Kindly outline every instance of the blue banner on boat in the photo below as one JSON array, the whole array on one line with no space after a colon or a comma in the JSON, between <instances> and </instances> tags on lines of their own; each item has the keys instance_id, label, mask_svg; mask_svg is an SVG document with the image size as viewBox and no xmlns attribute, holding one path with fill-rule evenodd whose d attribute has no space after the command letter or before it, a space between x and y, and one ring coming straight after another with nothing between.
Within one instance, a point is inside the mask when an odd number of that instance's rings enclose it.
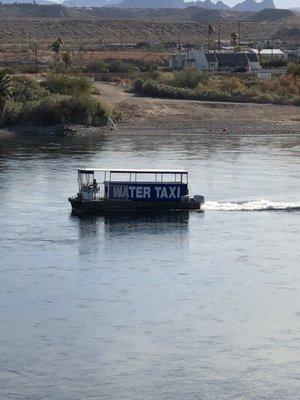
<instances>
[{"instance_id":1,"label":"blue banner on boat","mask_svg":"<svg viewBox=\"0 0 300 400\"><path fill-rule=\"evenodd\" d=\"M187 195L188 191L187 184L181 183L146 183L124 182L110 182L105 184L108 188L109 194L109 198L113 200L121 200L150 201L180 201L181 197Z\"/></svg>"}]
</instances>

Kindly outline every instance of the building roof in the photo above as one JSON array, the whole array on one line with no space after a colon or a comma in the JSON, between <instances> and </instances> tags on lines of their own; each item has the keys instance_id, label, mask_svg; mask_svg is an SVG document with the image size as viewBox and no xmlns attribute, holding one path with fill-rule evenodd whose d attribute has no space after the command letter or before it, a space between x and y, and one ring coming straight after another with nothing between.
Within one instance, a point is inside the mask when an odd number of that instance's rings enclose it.
<instances>
[{"instance_id":1,"label":"building roof","mask_svg":"<svg viewBox=\"0 0 300 400\"><path fill-rule=\"evenodd\" d=\"M252 52L250 56L244 52L216 52L214 53L205 53L206 58L208 62L209 63L216 62L220 65L226 65L235 67L236 66L246 66L251 62L259 62L257 55L253 53Z\"/></svg>"},{"instance_id":2,"label":"building roof","mask_svg":"<svg viewBox=\"0 0 300 400\"><path fill-rule=\"evenodd\" d=\"M249 61L245 53L216 53L217 60L220 66L221 65L232 65L237 66L244 65L248 65Z\"/></svg>"},{"instance_id":3,"label":"building roof","mask_svg":"<svg viewBox=\"0 0 300 400\"><path fill-rule=\"evenodd\" d=\"M274 54L273 55L277 54L277 55L281 54L285 54L285 52L280 49L261 49L260 51L257 49L251 49L253 53L257 54L260 53L262 55L270 55Z\"/></svg>"},{"instance_id":4,"label":"building roof","mask_svg":"<svg viewBox=\"0 0 300 400\"><path fill-rule=\"evenodd\" d=\"M266 54L264 55L280 54L285 54L282 50L278 49L262 49L260 52L261 56L262 55Z\"/></svg>"}]
</instances>

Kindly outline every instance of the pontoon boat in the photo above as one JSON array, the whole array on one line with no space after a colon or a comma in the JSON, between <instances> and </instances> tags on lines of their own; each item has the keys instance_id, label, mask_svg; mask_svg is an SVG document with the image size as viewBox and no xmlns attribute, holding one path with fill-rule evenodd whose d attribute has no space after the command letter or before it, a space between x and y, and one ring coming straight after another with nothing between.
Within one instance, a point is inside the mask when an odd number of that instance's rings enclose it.
<instances>
[{"instance_id":1,"label":"pontoon boat","mask_svg":"<svg viewBox=\"0 0 300 400\"><path fill-rule=\"evenodd\" d=\"M195 210L199 209L204 202L204 196L199 196L189 197L188 180L188 171L179 169L78 169L78 177L79 191L75 197L70 197L69 200L75 213L101 214L109 212L148 211L162 211ZM102 175L100 181L98 175Z\"/></svg>"}]
</instances>

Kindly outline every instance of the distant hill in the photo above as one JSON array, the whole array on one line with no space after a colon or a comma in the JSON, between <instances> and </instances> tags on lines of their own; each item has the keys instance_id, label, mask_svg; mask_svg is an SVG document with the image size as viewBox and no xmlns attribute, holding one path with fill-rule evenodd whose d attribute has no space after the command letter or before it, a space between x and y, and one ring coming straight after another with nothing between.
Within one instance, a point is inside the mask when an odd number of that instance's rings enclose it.
<instances>
[{"instance_id":1,"label":"distant hill","mask_svg":"<svg viewBox=\"0 0 300 400\"><path fill-rule=\"evenodd\" d=\"M44 5L19 3L18 4L14 3L15 4L2 4L1 8L1 12L0 16L3 18L8 17L31 17L44 18L71 17L73 14L72 10L62 5L50 3L49 5L47 4Z\"/></svg>"},{"instance_id":2,"label":"distant hill","mask_svg":"<svg viewBox=\"0 0 300 400\"><path fill-rule=\"evenodd\" d=\"M21 4L34 5L33 2L34 1L26 0L2 0L1 3L2 4ZM34 3L41 5L53 5L53 1L49 0L38 0Z\"/></svg>"},{"instance_id":3,"label":"distant hill","mask_svg":"<svg viewBox=\"0 0 300 400\"><path fill-rule=\"evenodd\" d=\"M118 0L115 2L112 0L66 0L64 2L63 0L63 5L69 7L105 7L110 6L119 2L119 0Z\"/></svg>"},{"instance_id":4,"label":"distant hill","mask_svg":"<svg viewBox=\"0 0 300 400\"><path fill-rule=\"evenodd\" d=\"M189 7L181 9L175 8L171 9L167 8L154 9L150 8L146 9L138 8L106 7L92 7L88 8L84 7L80 8L68 7L58 4L46 5L16 3L12 4L2 4L1 9L0 18L20 18L24 17L43 18L59 18L84 19L117 20L146 20L166 22L213 22L221 20L236 20L236 14L230 11L214 10L196 7Z\"/></svg>"},{"instance_id":5,"label":"distant hill","mask_svg":"<svg viewBox=\"0 0 300 400\"><path fill-rule=\"evenodd\" d=\"M248 11L257 12L261 11L265 9L275 9L275 5L273 0L264 0L261 2L257 2L254 0L244 0L244 1L236 5L232 8L235 11Z\"/></svg>"},{"instance_id":6,"label":"distant hill","mask_svg":"<svg viewBox=\"0 0 300 400\"><path fill-rule=\"evenodd\" d=\"M217 3L214 3L210 0L205 0L201 1L193 1L187 2L186 1L185 6L197 6L197 7L209 9L214 10L223 10L225 11L230 9L231 8L222 1L218 1Z\"/></svg>"},{"instance_id":7,"label":"distant hill","mask_svg":"<svg viewBox=\"0 0 300 400\"><path fill-rule=\"evenodd\" d=\"M294 40L298 41L300 37L300 28L296 26L292 26L294 27L285 27L281 28L276 32L276 36L287 40Z\"/></svg>"},{"instance_id":8,"label":"distant hill","mask_svg":"<svg viewBox=\"0 0 300 400\"><path fill-rule=\"evenodd\" d=\"M265 9L263 10L258 12L252 15L247 18L248 21L255 21L259 22L268 21L272 22L273 21L279 21L289 19L291 19L296 16L296 13L290 10L278 9Z\"/></svg>"},{"instance_id":9,"label":"distant hill","mask_svg":"<svg viewBox=\"0 0 300 400\"><path fill-rule=\"evenodd\" d=\"M124 0L119 3L118 2L118 7L127 8L147 8L151 9L152 8L156 9L163 8L184 8L186 3L182 0Z\"/></svg>"},{"instance_id":10,"label":"distant hill","mask_svg":"<svg viewBox=\"0 0 300 400\"><path fill-rule=\"evenodd\" d=\"M18 3L12 4L2 4L1 9L0 18L20 18L24 17L41 18L62 18L83 19L118 20L128 20L132 21L137 20L143 20L165 22L200 22L233 21L274 22L279 21L295 23L299 21L298 15L295 11L274 9L266 9L256 13L246 12L238 12L230 10L202 8L195 6L183 8L146 8L148 9L138 8L104 7L68 7L58 4L45 5Z\"/></svg>"},{"instance_id":11,"label":"distant hill","mask_svg":"<svg viewBox=\"0 0 300 400\"><path fill-rule=\"evenodd\" d=\"M258 12L266 8L271 9L275 8L274 1L272 0L263 0L259 2L255 0L245 0L231 8L227 5L225 0L224 1L220 0L215 3L211 0L193 0L185 2L182 0L65 0L63 4L70 7L106 7L115 6L123 8L134 8L155 9L170 8L181 9L189 7L196 7L214 10L220 10L227 11L231 9L235 11L247 11ZM49 1L47 0L37 0L38 4L41 1ZM3 0L3 2L9 1L13 2L14 0ZM29 0L21 0L25 2Z\"/></svg>"}]
</instances>

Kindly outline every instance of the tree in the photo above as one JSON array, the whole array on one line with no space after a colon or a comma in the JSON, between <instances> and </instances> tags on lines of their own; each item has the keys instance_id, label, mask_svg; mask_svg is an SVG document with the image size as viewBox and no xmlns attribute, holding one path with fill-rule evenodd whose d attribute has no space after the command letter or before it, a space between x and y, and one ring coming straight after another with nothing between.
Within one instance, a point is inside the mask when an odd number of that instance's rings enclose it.
<instances>
[{"instance_id":1,"label":"tree","mask_svg":"<svg viewBox=\"0 0 300 400\"><path fill-rule=\"evenodd\" d=\"M207 31L208 33L209 40L209 44L208 45L210 51L211 49L211 42L212 36L214 32L215 31L213 26L210 24L209 23Z\"/></svg>"},{"instance_id":2,"label":"tree","mask_svg":"<svg viewBox=\"0 0 300 400\"><path fill-rule=\"evenodd\" d=\"M240 35L236 32L232 32L231 37L231 41L234 47L236 47L238 42L239 36Z\"/></svg>"},{"instance_id":3,"label":"tree","mask_svg":"<svg viewBox=\"0 0 300 400\"><path fill-rule=\"evenodd\" d=\"M2 74L4 75L0 75L0 122L2 125L4 118L6 109L8 100L9 100L12 94L12 86L10 77L6 74Z\"/></svg>"},{"instance_id":4,"label":"tree","mask_svg":"<svg viewBox=\"0 0 300 400\"><path fill-rule=\"evenodd\" d=\"M64 65L65 71L66 71L68 67L70 67L72 63L72 58L70 53L69 52L65 52L64 54L63 52L62 59L64 63Z\"/></svg>"},{"instance_id":5,"label":"tree","mask_svg":"<svg viewBox=\"0 0 300 400\"><path fill-rule=\"evenodd\" d=\"M53 44L52 45L52 49L55 54L56 60L56 67L58 73L59 71L59 58L60 50L63 45L63 41L61 37L57 37L57 38Z\"/></svg>"}]
</instances>

